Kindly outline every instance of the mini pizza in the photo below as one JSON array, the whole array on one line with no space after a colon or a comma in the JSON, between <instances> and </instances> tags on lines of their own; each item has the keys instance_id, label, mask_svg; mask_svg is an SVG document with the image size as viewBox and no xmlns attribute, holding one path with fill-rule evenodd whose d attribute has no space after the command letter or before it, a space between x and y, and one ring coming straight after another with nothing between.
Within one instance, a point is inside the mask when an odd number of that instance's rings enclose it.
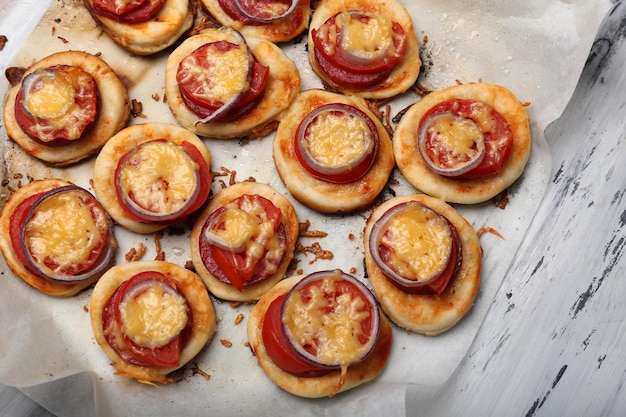
<instances>
[{"instance_id":1,"label":"mini pizza","mask_svg":"<svg viewBox=\"0 0 626 417\"><path fill-rule=\"evenodd\" d=\"M402 4L396 0L322 0L313 12L308 35L308 57L313 70L325 84L343 93L355 95L370 99L386 99L402 93L409 89L417 80L421 66L418 42L415 33L411 16Z\"/></svg>"},{"instance_id":2,"label":"mini pizza","mask_svg":"<svg viewBox=\"0 0 626 417\"><path fill-rule=\"evenodd\" d=\"M126 88L120 79L109 65L99 57L84 52L66 51L52 54L33 64L25 73L20 82L11 88L4 103L4 122L9 138L15 141L25 152L53 166L65 166L83 159L97 152L110 137L125 126L130 116L130 107Z\"/></svg>"},{"instance_id":3,"label":"mini pizza","mask_svg":"<svg viewBox=\"0 0 626 417\"><path fill-rule=\"evenodd\" d=\"M372 380L381 373L387 363L392 341L391 325L381 311L373 295L365 285L354 277L339 270L333 270L291 277L280 282L258 301L250 312L247 328L249 343L260 366L274 383L291 394L309 398L330 397Z\"/></svg>"},{"instance_id":4,"label":"mini pizza","mask_svg":"<svg viewBox=\"0 0 626 417\"><path fill-rule=\"evenodd\" d=\"M186 31L192 27L195 16L194 10L189 0L84 0L84 4L94 18L114 42L123 48L137 55L151 55L161 51L175 43Z\"/></svg>"},{"instance_id":5,"label":"mini pizza","mask_svg":"<svg viewBox=\"0 0 626 417\"><path fill-rule=\"evenodd\" d=\"M282 118L273 142L273 157L278 173L289 191L298 201L319 212L328 213L350 212L370 206L386 184L394 165L394 158L392 144L387 131L361 98L314 89L302 92L294 101L287 112Z\"/></svg>"},{"instance_id":6,"label":"mini pizza","mask_svg":"<svg viewBox=\"0 0 626 417\"><path fill-rule=\"evenodd\" d=\"M232 27L239 31L245 36L253 36L263 38L275 43L282 43L293 39L305 31L308 26L311 14L310 0L265 0L261 1L243 0L201 0L205 9L223 26Z\"/></svg>"},{"instance_id":7,"label":"mini pizza","mask_svg":"<svg viewBox=\"0 0 626 417\"><path fill-rule=\"evenodd\" d=\"M131 231L139 233L150 233L182 220L198 210L208 199L212 182L210 168L211 159L209 150L197 136L181 127L163 123L154 122L129 126L112 137L97 156L94 168L94 190L99 200L116 223Z\"/></svg>"},{"instance_id":8,"label":"mini pizza","mask_svg":"<svg viewBox=\"0 0 626 417\"><path fill-rule=\"evenodd\" d=\"M529 128L529 118L525 109L512 92L501 86L489 84L469 84L454 86L430 93L411 106L403 116L396 128L393 139L394 152L398 168L409 182L420 191L452 203L473 204L484 202L500 193L515 182L523 173L531 152L531 136Z\"/></svg>"},{"instance_id":9,"label":"mini pizza","mask_svg":"<svg viewBox=\"0 0 626 417\"><path fill-rule=\"evenodd\" d=\"M375 294L382 308L393 322L410 331L427 335L437 335L453 327L471 308L479 288L481 267L481 247L473 227L453 208L443 201L423 194L416 194L411 196L393 197L375 208L367 221L364 236L366 269Z\"/></svg>"},{"instance_id":10,"label":"mini pizza","mask_svg":"<svg viewBox=\"0 0 626 417\"><path fill-rule=\"evenodd\" d=\"M215 194L199 216L193 227L191 237L191 252L193 265L211 293L219 298L232 301L253 302L257 300L284 276L293 256L299 232L299 226L295 211L291 203L269 185L253 182L242 182L223 189Z\"/></svg>"},{"instance_id":11,"label":"mini pizza","mask_svg":"<svg viewBox=\"0 0 626 417\"><path fill-rule=\"evenodd\" d=\"M180 266L164 261L140 261L115 266L105 273L94 288L90 304L90 319L96 341L112 361L116 374L150 384L171 382L169 375L189 362L210 342L216 330L216 317L213 304L200 278L194 273Z\"/></svg>"},{"instance_id":12,"label":"mini pizza","mask_svg":"<svg viewBox=\"0 0 626 417\"><path fill-rule=\"evenodd\" d=\"M229 28L206 29L184 41L168 58L166 65L166 91L168 104L175 119L184 127L201 136L216 138L262 137L276 128L279 116L289 105L300 89L300 77L297 67L275 44L257 37L244 37L238 32Z\"/></svg>"},{"instance_id":13,"label":"mini pizza","mask_svg":"<svg viewBox=\"0 0 626 417\"><path fill-rule=\"evenodd\" d=\"M9 267L14 273L29 285L46 294L59 297L69 297L92 285L110 266L114 260L117 248L112 223L104 209L90 192L80 187L60 179L45 179L32 182L18 189L6 202L0 215L0 248Z\"/></svg>"}]
</instances>

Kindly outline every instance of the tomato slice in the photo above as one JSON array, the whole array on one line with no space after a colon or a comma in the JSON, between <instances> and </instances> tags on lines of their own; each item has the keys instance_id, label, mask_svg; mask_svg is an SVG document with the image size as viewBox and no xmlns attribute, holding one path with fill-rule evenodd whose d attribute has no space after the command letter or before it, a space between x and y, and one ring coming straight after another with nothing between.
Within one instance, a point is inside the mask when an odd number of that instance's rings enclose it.
<instances>
[{"instance_id":1,"label":"tomato slice","mask_svg":"<svg viewBox=\"0 0 626 417\"><path fill-rule=\"evenodd\" d=\"M198 176L198 190L193 192L193 202L188 202L185 210L177 214L175 218L171 219L163 220L162 223L171 223L181 219L189 215L201 207L209 196L212 178L208 164L196 146L184 140L178 145L184 149L186 155L194 161L197 166ZM152 218L143 217L136 211L131 210L126 203L126 198L123 194L122 187L116 185L116 195L119 203L126 215L135 221L145 223L153 223L157 224L161 222ZM121 156L115 171L115 177L118 178L120 174L125 156ZM168 139L155 139L154 142L166 142Z\"/></svg>"},{"instance_id":2,"label":"tomato slice","mask_svg":"<svg viewBox=\"0 0 626 417\"><path fill-rule=\"evenodd\" d=\"M99 95L97 86L92 76L80 68L67 65L59 65L33 71L25 77L16 97L15 108L15 117L20 128L32 138L50 146L62 146L80 138L92 125L96 119L99 109Z\"/></svg>"},{"instance_id":3,"label":"tomato slice","mask_svg":"<svg viewBox=\"0 0 626 417\"><path fill-rule=\"evenodd\" d=\"M133 24L145 22L155 17L163 7L165 0L125 0L120 2L119 0L93 0L94 10L96 14L122 23Z\"/></svg>"},{"instance_id":4,"label":"tomato slice","mask_svg":"<svg viewBox=\"0 0 626 417\"><path fill-rule=\"evenodd\" d=\"M264 345L267 353L275 364L280 368L288 372L298 376L311 377L325 375L333 370L306 361L297 355L284 332L282 325L282 306L286 295L282 295L274 300L270 305L263 320L262 329L262 336Z\"/></svg>"},{"instance_id":5,"label":"tomato slice","mask_svg":"<svg viewBox=\"0 0 626 417\"><path fill-rule=\"evenodd\" d=\"M366 25L370 20L379 18L375 15L355 11L347 11L329 18L320 28L312 30L312 37L316 50L324 62L337 68L337 73L367 74L372 75L381 72L388 73L403 58L406 47L406 38L404 30L398 22L391 22L392 36L391 44L383 52L377 53L360 51L350 52L343 48L342 38L348 35L348 29L341 29L336 22L338 18L342 21L354 20Z\"/></svg>"},{"instance_id":6,"label":"tomato slice","mask_svg":"<svg viewBox=\"0 0 626 417\"><path fill-rule=\"evenodd\" d=\"M284 250L272 251L271 256L268 250L266 239L278 239L280 246L284 246L285 234L281 210L269 200L259 195L244 195L215 210L207 219L203 227L199 244L201 256L204 264L211 274L222 281L231 284L240 291L247 285L260 281L273 273L272 266L279 264L284 254ZM209 227L222 228L222 224L213 224L225 211L235 207L244 211L257 213L257 223L262 224L271 224L273 229L273 237L250 236L250 240L259 245L263 245L263 253L248 250L247 242L243 250L233 250L217 245L206 239L206 232Z\"/></svg>"},{"instance_id":7,"label":"tomato slice","mask_svg":"<svg viewBox=\"0 0 626 417\"><path fill-rule=\"evenodd\" d=\"M500 113L487 103L473 100L453 99L437 104L425 113L420 122L418 130L421 130L424 123L429 117L445 113L451 113L462 118L471 120L483 130L485 147L484 156L479 165L469 171L454 177L467 179L484 177L498 173L509 158L513 142L513 137L511 129L507 121ZM443 165L442 161L438 160L440 154L445 156L439 145L437 151L433 148L431 135L428 131L425 145L428 157L436 164Z\"/></svg>"},{"instance_id":8,"label":"tomato slice","mask_svg":"<svg viewBox=\"0 0 626 417\"><path fill-rule=\"evenodd\" d=\"M166 368L178 366L180 362L180 353L191 332L192 324L191 310L188 310L188 320L185 328L168 343L160 347L146 347L136 344L123 333L120 305L127 293L136 286L151 281L159 281L175 290L177 284L158 271L144 271L135 275L120 285L105 305L103 316L103 327L105 331L105 337L110 346L118 353L123 360L136 365Z\"/></svg>"},{"instance_id":9,"label":"tomato slice","mask_svg":"<svg viewBox=\"0 0 626 417\"><path fill-rule=\"evenodd\" d=\"M98 261L107 245L109 230L105 212L94 197L87 192L77 187L69 186L55 189L30 196L24 200L16 207L9 220L9 231L12 247L23 265L32 273L46 279L52 278L44 274L45 268L39 271L34 265L42 265L60 276L77 276L93 267ZM99 227L99 241L90 251L87 257L79 261L65 262L65 259L58 259L54 256L47 256L42 259L27 260L27 254L31 254L32 250L28 245L28 239L25 235L25 230L40 206L47 198L54 198L63 193L74 193L73 198L80 199L79 204L89 210L94 221ZM32 266L30 262L36 262Z\"/></svg>"},{"instance_id":10,"label":"tomato slice","mask_svg":"<svg viewBox=\"0 0 626 417\"><path fill-rule=\"evenodd\" d=\"M341 103L331 103L315 109L300 122L294 136L294 149L296 157L302 167L314 177L331 183L342 184L353 182L364 176L371 168L377 156L380 141L376 125L364 112L355 107ZM343 159L335 158L338 162L331 166L319 161L311 153L306 145L313 146L315 142L327 142L331 139L334 143L332 151L334 155L340 154L347 155ZM355 140L350 142L337 140L336 137L340 129L349 130L346 135L357 135L358 132L362 132L362 148L359 155L354 153L355 144L359 138L352 136ZM321 118L327 117L330 123L320 122L325 128L317 131L321 138L315 137L311 132L311 127ZM342 120L336 125L330 125L334 121ZM371 140L371 149L366 149Z\"/></svg>"},{"instance_id":11,"label":"tomato slice","mask_svg":"<svg viewBox=\"0 0 626 417\"><path fill-rule=\"evenodd\" d=\"M224 53L241 46L227 41L219 41L206 44L196 49L190 56L197 66L206 70L208 77L197 77L185 63L185 60L181 61L178 68L176 77L179 84L179 90L186 106L200 117L205 118L210 116L219 109L226 104L226 100L222 101L208 99L206 93L210 88L212 81L208 76L213 65L212 60L217 53ZM236 93L238 95L232 98L236 102L230 103L229 111L215 117L212 121L231 121L242 117L250 112L256 105L261 98L269 77L269 68L261 65L253 55L251 62L249 88Z\"/></svg>"}]
</instances>

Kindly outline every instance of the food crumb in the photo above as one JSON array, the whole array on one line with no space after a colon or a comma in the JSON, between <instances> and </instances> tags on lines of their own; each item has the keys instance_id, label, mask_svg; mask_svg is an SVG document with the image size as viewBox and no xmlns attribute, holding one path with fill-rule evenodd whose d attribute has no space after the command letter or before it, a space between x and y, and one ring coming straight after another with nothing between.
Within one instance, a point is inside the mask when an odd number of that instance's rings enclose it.
<instances>
[{"instance_id":1,"label":"food crumb","mask_svg":"<svg viewBox=\"0 0 626 417\"><path fill-rule=\"evenodd\" d=\"M207 381L211 379L211 375L200 369L197 365L198 364L194 364L194 366L192 369L192 375L199 375L203 377Z\"/></svg>"},{"instance_id":2,"label":"food crumb","mask_svg":"<svg viewBox=\"0 0 626 417\"><path fill-rule=\"evenodd\" d=\"M142 258L145 253L147 249L145 245L141 242L139 242L137 248L131 248L125 255L125 260L128 262L132 262L137 261Z\"/></svg>"},{"instance_id":3,"label":"food crumb","mask_svg":"<svg viewBox=\"0 0 626 417\"><path fill-rule=\"evenodd\" d=\"M243 321L244 317L245 316L241 313L239 313L236 317L234 321L234 325L238 325L239 324Z\"/></svg>"},{"instance_id":4,"label":"food crumb","mask_svg":"<svg viewBox=\"0 0 626 417\"><path fill-rule=\"evenodd\" d=\"M232 342L226 339L221 339L220 342L222 345L229 348L232 347Z\"/></svg>"},{"instance_id":5,"label":"food crumb","mask_svg":"<svg viewBox=\"0 0 626 417\"><path fill-rule=\"evenodd\" d=\"M8 41L8 39L6 35L0 35L0 51L2 51L3 50L5 46Z\"/></svg>"}]
</instances>

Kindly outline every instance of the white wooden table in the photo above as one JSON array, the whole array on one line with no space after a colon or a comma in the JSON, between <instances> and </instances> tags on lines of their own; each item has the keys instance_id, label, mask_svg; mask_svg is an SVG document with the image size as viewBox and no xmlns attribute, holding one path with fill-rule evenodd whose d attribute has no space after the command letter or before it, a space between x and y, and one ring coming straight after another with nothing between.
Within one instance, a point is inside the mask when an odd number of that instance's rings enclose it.
<instances>
[{"instance_id":1,"label":"white wooden table","mask_svg":"<svg viewBox=\"0 0 626 417\"><path fill-rule=\"evenodd\" d=\"M601 28L574 96L564 115L548 129L546 136L553 154L553 169L545 198L468 354L453 377L443 386L430 388L411 387L407 394L408 414L418 416L626 416L626 323L626 194L626 2L614 0L615 7ZM0 386L0 416L52 416L15 388Z\"/></svg>"}]
</instances>

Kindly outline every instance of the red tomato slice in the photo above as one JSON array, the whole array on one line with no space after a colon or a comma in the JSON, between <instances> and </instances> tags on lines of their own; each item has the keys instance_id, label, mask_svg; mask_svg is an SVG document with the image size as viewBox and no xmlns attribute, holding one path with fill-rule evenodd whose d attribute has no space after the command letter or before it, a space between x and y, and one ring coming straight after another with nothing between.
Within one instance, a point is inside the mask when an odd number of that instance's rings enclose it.
<instances>
[{"instance_id":1,"label":"red tomato slice","mask_svg":"<svg viewBox=\"0 0 626 417\"><path fill-rule=\"evenodd\" d=\"M177 221L191 214L203 205L206 201L210 193L211 182L212 180L210 169L204 158L198 149L191 143L185 141L178 145L183 147L186 153L198 166L199 190L195 197L195 201L191 203L187 209L177 217ZM125 198L122 194L121 187L116 187L116 195L119 203L126 215L135 221L145 223L159 223L140 216L128 208L125 202ZM115 172L115 177L118 178L121 167L121 163L124 158L123 155L118 162ZM168 139L155 139L155 141L165 141ZM174 220L165 222L171 224Z\"/></svg>"},{"instance_id":2,"label":"red tomato slice","mask_svg":"<svg viewBox=\"0 0 626 417\"><path fill-rule=\"evenodd\" d=\"M208 100L204 97L205 83L187 72L181 61L176 75L181 95L187 107L201 118L208 117L225 104L221 102ZM242 117L250 112L261 98L269 77L269 68L262 65L254 58L249 88L243 92L228 112L216 118L212 121L231 121ZM211 61L212 47L221 52L226 52L240 46L226 41L219 41L201 46L192 53L195 57L197 64L204 68L208 68L212 65Z\"/></svg>"},{"instance_id":3,"label":"red tomato slice","mask_svg":"<svg viewBox=\"0 0 626 417\"><path fill-rule=\"evenodd\" d=\"M329 373L330 369L315 365L299 357L292 347L283 330L281 314L282 305L286 295L282 295L274 300L269 306L262 323L262 333L263 343L268 354L274 363L280 368L295 375L308 377L319 376Z\"/></svg>"},{"instance_id":4,"label":"red tomato slice","mask_svg":"<svg viewBox=\"0 0 626 417\"><path fill-rule=\"evenodd\" d=\"M483 129L485 144L485 156L477 167L454 178L479 178L499 173L509 157L513 141L511 128L505 118L496 110L487 103L472 100L452 99L438 104L425 113L420 122L420 128L428 117L436 114L449 112L461 117L472 120L479 126L489 126L489 130ZM430 148L427 153L434 159L434 154ZM428 140L425 146L429 147Z\"/></svg>"},{"instance_id":5,"label":"red tomato slice","mask_svg":"<svg viewBox=\"0 0 626 417\"><path fill-rule=\"evenodd\" d=\"M331 65L337 68L338 73L346 72L356 74L366 74L373 75L382 72L389 73L393 68L403 57L406 47L406 38L405 33L401 25L396 22L392 22L392 29L395 35L393 41L394 45L394 49L380 58L372 60L357 59L352 56L342 48L342 34L335 22L336 16L332 16L320 28L312 30L312 38L315 46L316 58L319 50L319 56L323 58L325 65ZM351 12L351 18L360 20L366 22L373 17L357 12Z\"/></svg>"},{"instance_id":6,"label":"red tomato slice","mask_svg":"<svg viewBox=\"0 0 626 417\"><path fill-rule=\"evenodd\" d=\"M378 154L379 140L378 132L374 123L366 114L357 108L352 106L339 103L335 103L319 107L314 110L301 121L297 128L294 138L294 151L297 159L302 167L310 174L316 178L332 183L341 184L349 183L357 180L365 175L371 168ZM330 172L330 170L325 171L323 166L313 166L313 160L304 156L299 142L306 140L309 136L308 126L321 114L329 110L332 107L332 113L337 114L343 113L347 117L358 117L364 120L368 126L374 142L374 145L370 153L360 162L350 167L341 172Z\"/></svg>"},{"instance_id":7,"label":"red tomato slice","mask_svg":"<svg viewBox=\"0 0 626 417\"><path fill-rule=\"evenodd\" d=\"M234 286L241 291L245 285L265 279L264 263L269 262L266 258L267 252L257 257L252 258L245 251L240 253L219 247L201 238L200 243L200 251L203 262L209 271L217 278ZM274 225L274 231L278 234L280 239L284 241L284 229L282 225L282 211L269 200L259 195L244 195L227 204L236 203L241 209L246 210L246 205L262 205L264 214L258 219L259 223L270 222ZM216 217L222 214L228 207L222 206L211 214L206 221L201 233L202 237L206 229Z\"/></svg>"},{"instance_id":8,"label":"red tomato slice","mask_svg":"<svg viewBox=\"0 0 626 417\"><path fill-rule=\"evenodd\" d=\"M22 240L22 231L29 219L30 209L47 193L43 192L29 197L22 201L16 208L10 218L9 231L11 243L14 250L21 262L30 272L47 279L42 273L31 268L24 252L30 250ZM75 263L69 264L58 271L59 274L68 276L77 275L90 269L97 261L100 257L107 242L107 236L109 232L108 227L100 228L100 241L99 245L93 248L89 254L88 258L79 263ZM78 197L84 205L88 206L95 221L100 224L105 213L95 198L79 189L82 195ZM59 267L58 261L50 257L47 257L41 261L50 269L55 270ZM66 192L74 192L70 190Z\"/></svg>"},{"instance_id":9,"label":"red tomato slice","mask_svg":"<svg viewBox=\"0 0 626 417\"><path fill-rule=\"evenodd\" d=\"M99 109L99 95L96 83L91 75L77 67L65 65L58 65L35 71L25 77L16 97L15 108L15 114L16 120L21 129L34 139L51 146L62 146L80 138L92 125L96 119ZM42 88L46 82L51 80L58 77L71 83L75 93L74 102L68 105L67 113L61 116L60 126L54 126L51 121L30 113L26 107L26 100L29 95Z\"/></svg>"},{"instance_id":10,"label":"red tomato slice","mask_svg":"<svg viewBox=\"0 0 626 417\"><path fill-rule=\"evenodd\" d=\"M192 324L191 310L187 313L189 318L185 329L164 346L151 348L139 346L122 333L121 313L119 307L127 292L136 285L157 279L176 290L176 284L158 271L145 271L135 275L118 287L118 288L107 302L103 314L103 326L107 341L123 360L141 366L150 366L162 368L166 368L178 366L180 362L180 352L190 333ZM119 337L124 340L120 344Z\"/></svg>"},{"instance_id":11,"label":"red tomato slice","mask_svg":"<svg viewBox=\"0 0 626 417\"><path fill-rule=\"evenodd\" d=\"M153 18L159 13L166 0L130 0L125 2L120 6L118 1L114 0L93 0L95 14L123 23L132 24L145 22Z\"/></svg>"}]
</instances>

